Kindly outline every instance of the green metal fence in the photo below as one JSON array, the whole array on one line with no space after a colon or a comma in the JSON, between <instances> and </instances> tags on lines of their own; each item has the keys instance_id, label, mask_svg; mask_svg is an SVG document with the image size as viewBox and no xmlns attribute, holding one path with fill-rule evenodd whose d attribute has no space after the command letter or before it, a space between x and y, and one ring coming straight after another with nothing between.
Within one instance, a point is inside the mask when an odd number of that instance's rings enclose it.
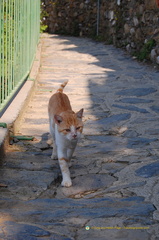
<instances>
[{"instance_id":1,"label":"green metal fence","mask_svg":"<svg viewBox=\"0 0 159 240\"><path fill-rule=\"evenodd\" d=\"M25 80L29 74L34 58L37 44L39 39L40 25L40 0L0 0L0 62L0 112L12 97L20 86Z\"/></svg>"}]
</instances>

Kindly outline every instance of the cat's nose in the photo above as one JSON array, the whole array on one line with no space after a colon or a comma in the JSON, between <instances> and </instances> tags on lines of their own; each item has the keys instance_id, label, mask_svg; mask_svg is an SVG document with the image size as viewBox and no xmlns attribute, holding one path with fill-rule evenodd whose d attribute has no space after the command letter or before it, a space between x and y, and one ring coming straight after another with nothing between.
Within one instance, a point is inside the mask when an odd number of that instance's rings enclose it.
<instances>
[{"instance_id":1,"label":"cat's nose","mask_svg":"<svg viewBox=\"0 0 159 240\"><path fill-rule=\"evenodd\" d=\"M73 134L73 136L71 137L76 138L77 136L77 134Z\"/></svg>"}]
</instances>

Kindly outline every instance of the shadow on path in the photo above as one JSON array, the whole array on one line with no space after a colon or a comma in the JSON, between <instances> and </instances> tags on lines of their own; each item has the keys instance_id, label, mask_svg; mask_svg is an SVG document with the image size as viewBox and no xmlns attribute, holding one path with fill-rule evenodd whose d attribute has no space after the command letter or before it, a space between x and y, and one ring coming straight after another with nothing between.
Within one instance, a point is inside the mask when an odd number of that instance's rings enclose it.
<instances>
[{"instance_id":1,"label":"shadow on path","mask_svg":"<svg viewBox=\"0 0 159 240\"><path fill-rule=\"evenodd\" d=\"M88 126L92 129L94 134L89 135L103 135L101 138L101 142L105 141L105 143L111 134L111 139L113 139L119 143L121 139L127 149L146 149L150 150L150 145L158 140L159 128L158 120L159 106L157 102L158 94L158 71L138 62L121 50L116 48L111 45L104 45L101 43L81 38L61 37L57 36L58 39L62 40L61 44L66 45L66 49L63 50L80 53L80 56L84 61L85 55L90 56L90 63L87 64L88 72L86 73L79 72L82 81L82 74L84 79L88 81L89 97L92 105L86 108L86 115L89 111L95 117L95 121L88 120L87 122ZM78 60L80 63L80 59L76 59L78 69ZM52 37L56 40L56 35ZM92 140L97 137L92 136ZM115 144L116 148L118 144Z\"/></svg>"}]
</instances>

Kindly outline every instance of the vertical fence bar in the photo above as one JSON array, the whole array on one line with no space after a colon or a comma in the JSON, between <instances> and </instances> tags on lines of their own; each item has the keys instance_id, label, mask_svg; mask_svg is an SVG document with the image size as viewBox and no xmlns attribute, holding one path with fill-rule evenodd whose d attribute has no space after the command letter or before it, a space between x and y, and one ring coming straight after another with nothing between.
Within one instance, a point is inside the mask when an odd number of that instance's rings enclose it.
<instances>
[{"instance_id":1,"label":"vertical fence bar","mask_svg":"<svg viewBox=\"0 0 159 240\"><path fill-rule=\"evenodd\" d=\"M8 54L8 31L7 32L8 26L8 18L7 20L8 16L8 1L6 1L5 4L6 4L5 8L4 19L4 24L5 28L4 31L4 35L5 51L5 56L4 61L5 59L5 69L4 82L5 86L4 87L4 96L6 99L7 95L7 81L8 81L7 77L8 79L7 70Z\"/></svg>"},{"instance_id":2,"label":"vertical fence bar","mask_svg":"<svg viewBox=\"0 0 159 240\"><path fill-rule=\"evenodd\" d=\"M0 105L2 101L2 77L1 79L2 73L2 0L0 3Z\"/></svg>"},{"instance_id":3,"label":"vertical fence bar","mask_svg":"<svg viewBox=\"0 0 159 240\"><path fill-rule=\"evenodd\" d=\"M17 3L18 5L17 1L14 1L14 48L13 46L14 51L14 55L13 60L14 68L13 75L12 88L14 89L16 81L17 69L17 64L18 60L17 55L17 43L18 45L17 36L18 20L17 7Z\"/></svg>"},{"instance_id":4,"label":"vertical fence bar","mask_svg":"<svg viewBox=\"0 0 159 240\"><path fill-rule=\"evenodd\" d=\"M4 40L4 21L5 23L4 17L5 19L4 12L4 0L2 0L2 8L1 6L2 14L2 20L1 18L2 25L2 29L1 33L2 33L1 37L2 47L2 55L1 53L2 57L2 66L1 81L2 86L1 84L2 91L1 89L2 95L2 100L1 102L2 104L5 98L4 95L4 86L5 88L4 79L5 66L4 59L4 50L5 52L4 45L5 47Z\"/></svg>"},{"instance_id":5,"label":"vertical fence bar","mask_svg":"<svg viewBox=\"0 0 159 240\"><path fill-rule=\"evenodd\" d=\"M0 112L15 93L20 86L26 79L28 75L33 62L36 49L39 37L40 27L40 0L0 0L0 53L1 57L0 72Z\"/></svg>"},{"instance_id":6,"label":"vertical fence bar","mask_svg":"<svg viewBox=\"0 0 159 240\"><path fill-rule=\"evenodd\" d=\"M4 30L3 25L3 0L2 1L0 5L1 7L0 6L1 10L0 8L1 14L1 20L0 24L1 24L0 28L1 30L0 34L1 44L1 50L0 48L1 56L1 67L0 65L1 70L1 74L0 76L1 76L0 80L1 86L1 94L0 105L3 101L3 64L4 66L3 61L3 28Z\"/></svg>"},{"instance_id":7,"label":"vertical fence bar","mask_svg":"<svg viewBox=\"0 0 159 240\"><path fill-rule=\"evenodd\" d=\"M12 15L11 17L11 1L13 0L9 0L8 13L8 30L7 28L8 32L8 79L7 88L8 86L7 91L7 96L11 90L10 87L11 82L10 79L12 79L11 74L11 61L12 63L11 56L11 51L12 51L11 47L11 43L12 39L11 40L12 34L11 19Z\"/></svg>"}]
</instances>

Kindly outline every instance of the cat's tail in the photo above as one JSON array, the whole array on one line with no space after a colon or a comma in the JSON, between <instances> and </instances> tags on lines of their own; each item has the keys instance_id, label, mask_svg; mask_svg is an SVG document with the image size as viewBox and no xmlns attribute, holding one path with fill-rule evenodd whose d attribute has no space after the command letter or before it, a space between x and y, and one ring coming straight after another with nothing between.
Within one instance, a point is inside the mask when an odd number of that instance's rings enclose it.
<instances>
[{"instance_id":1,"label":"cat's tail","mask_svg":"<svg viewBox=\"0 0 159 240\"><path fill-rule=\"evenodd\" d=\"M59 92L63 93L63 89L64 89L68 82L69 81L65 81L65 82L61 84L59 89L56 91Z\"/></svg>"}]
</instances>

